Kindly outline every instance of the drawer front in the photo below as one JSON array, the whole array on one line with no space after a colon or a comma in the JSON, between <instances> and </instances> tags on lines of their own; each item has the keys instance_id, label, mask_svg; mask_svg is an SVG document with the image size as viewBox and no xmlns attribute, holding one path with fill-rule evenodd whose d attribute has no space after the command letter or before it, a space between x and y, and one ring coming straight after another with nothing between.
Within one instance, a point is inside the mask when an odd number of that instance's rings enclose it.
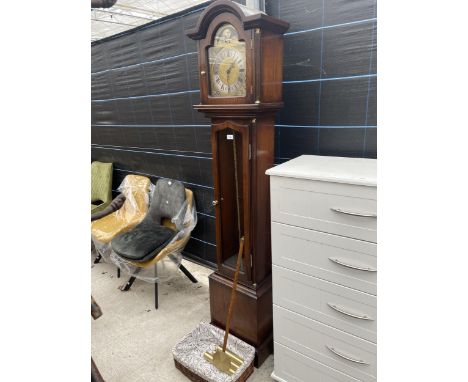
<instances>
[{"instance_id":1,"label":"drawer front","mask_svg":"<svg viewBox=\"0 0 468 382\"><path fill-rule=\"evenodd\" d=\"M294 271L273 265L273 303L287 309L328 325L372 342L376 343L377 313L376 305L377 301L375 296L326 281Z\"/></svg>"},{"instance_id":2,"label":"drawer front","mask_svg":"<svg viewBox=\"0 0 468 382\"><path fill-rule=\"evenodd\" d=\"M274 344L274 370L272 378L280 382L360 382L356 379L331 368L330 368L316 361L276 342Z\"/></svg>"},{"instance_id":3,"label":"drawer front","mask_svg":"<svg viewBox=\"0 0 468 382\"><path fill-rule=\"evenodd\" d=\"M274 337L275 341L330 367L363 381L372 382L376 380L376 344L351 335L290 311L274 305Z\"/></svg>"},{"instance_id":4,"label":"drawer front","mask_svg":"<svg viewBox=\"0 0 468 382\"><path fill-rule=\"evenodd\" d=\"M293 270L365 292L376 295L377 291L377 257L377 244L343 237L288 225L272 222L272 263Z\"/></svg>"},{"instance_id":5,"label":"drawer front","mask_svg":"<svg viewBox=\"0 0 468 382\"><path fill-rule=\"evenodd\" d=\"M377 209L376 200L376 187L371 187L298 179L271 177L271 215L273 221L335 234L372 242L376 242L376 213Z\"/></svg>"}]
</instances>

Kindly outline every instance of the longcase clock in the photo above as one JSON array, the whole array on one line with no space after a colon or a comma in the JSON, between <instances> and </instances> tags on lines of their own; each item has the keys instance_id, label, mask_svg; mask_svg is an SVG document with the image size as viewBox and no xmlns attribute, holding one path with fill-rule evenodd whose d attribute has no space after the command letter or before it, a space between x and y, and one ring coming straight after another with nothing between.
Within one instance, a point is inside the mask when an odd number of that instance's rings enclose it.
<instances>
[{"instance_id":1,"label":"longcase clock","mask_svg":"<svg viewBox=\"0 0 468 382\"><path fill-rule=\"evenodd\" d=\"M198 41L201 103L193 107L212 119L211 137L213 157L214 201L216 221L217 270L210 276L210 306L212 323L224 329L227 309L241 236L244 240L244 255L241 268L235 311L231 324L232 333L256 348L256 366L260 365L272 351L272 311L269 181L264 171L273 166L274 154L274 126L275 114L282 106L283 35L289 27L288 23L271 17L260 11L251 9L227 0L214 1L202 14L196 27L188 33L189 37Z\"/></svg>"}]
</instances>

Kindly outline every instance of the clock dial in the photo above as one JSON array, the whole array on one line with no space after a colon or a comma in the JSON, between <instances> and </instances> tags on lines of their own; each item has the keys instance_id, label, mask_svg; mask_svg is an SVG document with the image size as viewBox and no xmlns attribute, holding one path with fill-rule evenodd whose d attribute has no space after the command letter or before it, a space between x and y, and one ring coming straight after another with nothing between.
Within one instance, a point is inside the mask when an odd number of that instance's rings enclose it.
<instances>
[{"instance_id":1,"label":"clock dial","mask_svg":"<svg viewBox=\"0 0 468 382\"><path fill-rule=\"evenodd\" d=\"M209 66L210 76L210 95L214 97L238 97L246 95L246 57L245 42L239 41L236 29L230 24L223 24L216 33L215 38L214 45L208 49Z\"/></svg>"}]
</instances>

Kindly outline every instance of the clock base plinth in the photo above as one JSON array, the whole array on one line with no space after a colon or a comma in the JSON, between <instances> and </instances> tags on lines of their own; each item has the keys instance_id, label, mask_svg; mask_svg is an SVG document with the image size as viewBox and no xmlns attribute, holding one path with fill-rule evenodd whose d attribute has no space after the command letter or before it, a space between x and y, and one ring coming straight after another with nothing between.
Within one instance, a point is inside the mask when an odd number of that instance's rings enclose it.
<instances>
[{"instance_id":1,"label":"clock base plinth","mask_svg":"<svg viewBox=\"0 0 468 382\"><path fill-rule=\"evenodd\" d=\"M268 357L271 354L273 354L273 333L271 333L269 337L266 338L260 346L256 347L255 348L255 354L254 367L259 368Z\"/></svg>"},{"instance_id":2,"label":"clock base plinth","mask_svg":"<svg viewBox=\"0 0 468 382\"><path fill-rule=\"evenodd\" d=\"M271 276L264 280L260 286L256 288L250 288L241 284L238 285L235 305L231 323L230 333L250 344L256 349L255 365L258 368L273 351L273 339L272 335L273 323L272 300ZM211 323L224 330L226 323L226 318L232 287L232 280L215 271L209 277Z\"/></svg>"}]
</instances>

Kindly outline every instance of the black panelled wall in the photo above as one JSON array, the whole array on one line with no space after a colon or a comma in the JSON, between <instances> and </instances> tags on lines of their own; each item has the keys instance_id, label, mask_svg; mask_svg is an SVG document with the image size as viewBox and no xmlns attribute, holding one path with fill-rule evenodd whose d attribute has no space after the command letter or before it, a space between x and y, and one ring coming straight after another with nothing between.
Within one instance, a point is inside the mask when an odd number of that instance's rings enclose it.
<instances>
[{"instance_id":1,"label":"black panelled wall","mask_svg":"<svg viewBox=\"0 0 468 382\"><path fill-rule=\"evenodd\" d=\"M211 168L210 122L191 107L199 101L196 43L185 36L186 31L194 26L201 12L207 3L172 16L92 44L92 159L114 163L114 190L128 173L148 175L154 183L161 176L180 180L195 193L198 212L198 223L187 246L185 255L209 264L215 263L215 220L212 206L213 184ZM287 21L292 25L285 37L284 72L284 108L278 115L276 129L276 164L303 154L331 155L376 158L376 0L266 0L266 12Z\"/></svg>"}]
</instances>

